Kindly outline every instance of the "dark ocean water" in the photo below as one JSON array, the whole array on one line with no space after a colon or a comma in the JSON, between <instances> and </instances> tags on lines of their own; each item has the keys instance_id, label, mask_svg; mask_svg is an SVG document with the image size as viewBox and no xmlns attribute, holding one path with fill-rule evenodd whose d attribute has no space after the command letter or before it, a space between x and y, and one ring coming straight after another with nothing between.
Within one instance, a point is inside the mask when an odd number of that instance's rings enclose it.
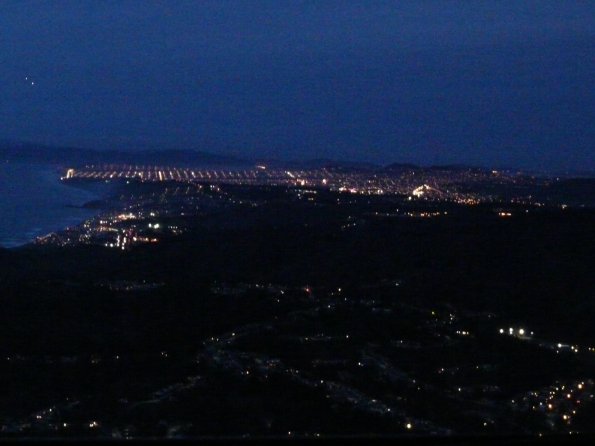
<instances>
[{"instance_id":1,"label":"dark ocean water","mask_svg":"<svg viewBox=\"0 0 595 446\"><path fill-rule=\"evenodd\" d=\"M81 222L97 213L95 210L83 209L68 206L79 206L98 197L91 192L65 185L60 180L60 173L57 167L45 165L2 162L0 166L0 247L15 247L31 241L37 236L46 234Z\"/></svg>"}]
</instances>

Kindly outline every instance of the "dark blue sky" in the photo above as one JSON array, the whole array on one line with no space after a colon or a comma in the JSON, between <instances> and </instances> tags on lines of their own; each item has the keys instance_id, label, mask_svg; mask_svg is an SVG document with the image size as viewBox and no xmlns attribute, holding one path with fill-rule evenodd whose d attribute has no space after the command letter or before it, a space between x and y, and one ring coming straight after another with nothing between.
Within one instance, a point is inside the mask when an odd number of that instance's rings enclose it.
<instances>
[{"instance_id":1,"label":"dark blue sky","mask_svg":"<svg viewBox=\"0 0 595 446\"><path fill-rule=\"evenodd\" d=\"M467 163L545 168L595 168L595 1L375 1L371 0L267 1L100 0L48 1L0 1L0 138L99 148L130 147L195 148L220 153L297 159L327 157L378 162Z\"/></svg>"}]
</instances>

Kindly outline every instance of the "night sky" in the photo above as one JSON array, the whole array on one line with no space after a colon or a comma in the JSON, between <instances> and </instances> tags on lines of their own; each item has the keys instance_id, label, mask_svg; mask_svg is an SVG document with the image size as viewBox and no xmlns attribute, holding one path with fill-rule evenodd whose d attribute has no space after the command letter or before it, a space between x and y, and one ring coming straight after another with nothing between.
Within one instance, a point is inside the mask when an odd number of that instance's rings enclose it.
<instances>
[{"instance_id":1,"label":"night sky","mask_svg":"<svg viewBox=\"0 0 595 446\"><path fill-rule=\"evenodd\" d=\"M270 1L95 0L55 1L0 1L0 139L100 148L190 148L240 156L300 159L324 157L377 162L460 163L558 169L595 169L595 1L374 1L370 0Z\"/></svg>"}]
</instances>

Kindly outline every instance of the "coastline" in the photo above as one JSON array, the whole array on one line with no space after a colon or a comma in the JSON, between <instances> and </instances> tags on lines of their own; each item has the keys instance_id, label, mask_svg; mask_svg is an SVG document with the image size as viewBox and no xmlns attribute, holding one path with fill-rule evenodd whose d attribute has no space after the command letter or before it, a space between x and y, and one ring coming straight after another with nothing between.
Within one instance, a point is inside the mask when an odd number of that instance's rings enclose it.
<instances>
[{"instance_id":1,"label":"coastline","mask_svg":"<svg viewBox=\"0 0 595 446\"><path fill-rule=\"evenodd\" d=\"M37 237L41 237L79 225L102 212L102 206L95 206L106 198L106 191L95 188L80 188L64 183L59 179L62 166L52 163L0 162L0 187L3 193L0 199L0 247L12 250L32 245Z\"/></svg>"}]
</instances>

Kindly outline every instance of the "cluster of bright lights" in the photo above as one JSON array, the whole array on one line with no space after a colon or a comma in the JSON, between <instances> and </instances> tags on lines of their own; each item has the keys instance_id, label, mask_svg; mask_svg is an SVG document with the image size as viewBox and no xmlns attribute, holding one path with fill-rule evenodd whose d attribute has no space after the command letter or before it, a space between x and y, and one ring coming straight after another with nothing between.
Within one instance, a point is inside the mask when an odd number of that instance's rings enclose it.
<instances>
[{"instance_id":1,"label":"cluster of bright lights","mask_svg":"<svg viewBox=\"0 0 595 446\"><path fill-rule=\"evenodd\" d=\"M509 335L513 336L517 335L522 337L527 336L527 332L524 328L520 328L516 329L511 327L506 330L504 328L500 328L499 331L500 334L505 334L507 331ZM531 336L535 333L531 331L530 334Z\"/></svg>"}]
</instances>

